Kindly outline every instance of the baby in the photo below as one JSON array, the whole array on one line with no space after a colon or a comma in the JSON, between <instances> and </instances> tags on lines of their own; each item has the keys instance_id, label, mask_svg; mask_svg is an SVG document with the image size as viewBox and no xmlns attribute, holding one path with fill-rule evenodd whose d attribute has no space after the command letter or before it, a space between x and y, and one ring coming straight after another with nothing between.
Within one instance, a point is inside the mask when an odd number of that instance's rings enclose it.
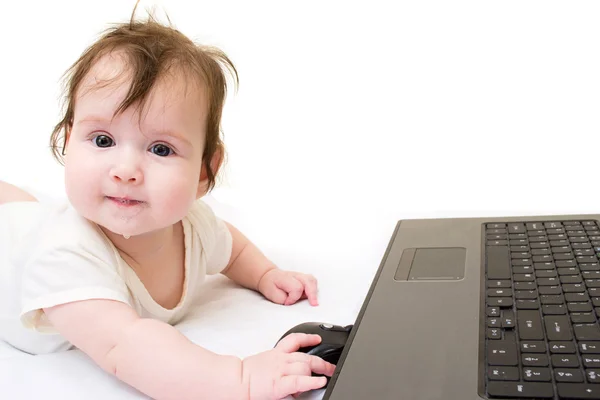
<instances>
[{"instance_id":1,"label":"baby","mask_svg":"<svg viewBox=\"0 0 600 400\"><path fill-rule=\"evenodd\" d=\"M278 269L238 229L218 218L200 198L212 190L225 153L220 136L220 122L227 86L226 71L237 81L237 72L227 56L217 49L197 45L181 33L150 18L140 22L132 20L111 29L85 51L69 70L65 113L51 136L53 152L65 166L66 202L49 206L10 184L0 182L0 338L16 348L34 355L79 348L103 369L154 399L277 399L325 386L326 378L311 374L333 375L334 365L296 350L321 342L318 335L290 334L273 349L245 358L216 354L193 343L172 326L184 317L206 274L221 273L242 286L257 291L274 303L290 305L305 297L311 305L317 305L317 282L313 276Z\"/></svg>"}]
</instances>

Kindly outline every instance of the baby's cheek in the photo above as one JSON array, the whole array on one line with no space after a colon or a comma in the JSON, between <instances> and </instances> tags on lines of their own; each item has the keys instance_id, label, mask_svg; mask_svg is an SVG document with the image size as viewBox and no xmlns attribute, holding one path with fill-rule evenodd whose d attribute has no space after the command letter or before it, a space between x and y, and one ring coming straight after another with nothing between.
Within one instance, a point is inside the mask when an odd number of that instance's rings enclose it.
<instances>
[{"instance_id":1,"label":"baby's cheek","mask_svg":"<svg viewBox=\"0 0 600 400\"><path fill-rule=\"evenodd\" d=\"M174 215L185 215L195 198L195 187L192 181L186 177L180 175L176 177L172 177L164 182L168 182L168 186L161 190L161 194L162 202L161 207L165 210Z\"/></svg>"}]
</instances>

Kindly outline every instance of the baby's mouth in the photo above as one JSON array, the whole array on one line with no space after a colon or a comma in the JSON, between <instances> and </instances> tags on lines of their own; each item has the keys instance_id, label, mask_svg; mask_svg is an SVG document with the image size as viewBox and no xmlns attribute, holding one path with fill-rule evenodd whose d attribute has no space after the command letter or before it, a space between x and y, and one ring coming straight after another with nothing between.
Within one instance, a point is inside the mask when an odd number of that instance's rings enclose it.
<instances>
[{"instance_id":1,"label":"baby's mouth","mask_svg":"<svg viewBox=\"0 0 600 400\"><path fill-rule=\"evenodd\" d=\"M132 206L144 203L143 201L136 200L132 199L124 198L113 197L107 196L108 199L120 205L125 206Z\"/></svg>"}]
</instances>

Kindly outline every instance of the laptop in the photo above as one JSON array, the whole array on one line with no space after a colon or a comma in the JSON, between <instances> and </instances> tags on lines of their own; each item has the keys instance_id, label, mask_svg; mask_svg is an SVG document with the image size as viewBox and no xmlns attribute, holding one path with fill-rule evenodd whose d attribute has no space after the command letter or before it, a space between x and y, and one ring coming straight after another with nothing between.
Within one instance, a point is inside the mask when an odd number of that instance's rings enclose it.
<instances>
[{"instance_id":1,"label":"laptop","mask_svg":"<svg viewBox=\"0 0 600 400\"><path fill-rule=\"evenodd\" d=\"M600 399L600 328L597 320L600 309L600 215L555 215L551 216L402 220L398 222L324 396L326 400L370 399L383 400L464 400L493 398L522 399Z\"/></svg>"}]
</instances>

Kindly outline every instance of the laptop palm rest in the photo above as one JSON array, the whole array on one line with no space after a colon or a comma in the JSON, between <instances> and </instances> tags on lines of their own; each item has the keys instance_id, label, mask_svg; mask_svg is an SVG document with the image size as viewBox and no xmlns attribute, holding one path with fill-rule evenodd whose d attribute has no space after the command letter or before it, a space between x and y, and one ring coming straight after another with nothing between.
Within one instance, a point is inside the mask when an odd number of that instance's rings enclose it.
<instances>
[{"instance_id":1,"label":"laptop palm rest","mask_svg":"<svg viewBox=\"0 0 600 400\"><path fill-rule=\"evenodd\" d=\"M466 248L452 247L450 248L409 248L404 250L393 280L401 281L438 280L459 280L464 279L466 255Z\"/></svg>"}]
</instances>

